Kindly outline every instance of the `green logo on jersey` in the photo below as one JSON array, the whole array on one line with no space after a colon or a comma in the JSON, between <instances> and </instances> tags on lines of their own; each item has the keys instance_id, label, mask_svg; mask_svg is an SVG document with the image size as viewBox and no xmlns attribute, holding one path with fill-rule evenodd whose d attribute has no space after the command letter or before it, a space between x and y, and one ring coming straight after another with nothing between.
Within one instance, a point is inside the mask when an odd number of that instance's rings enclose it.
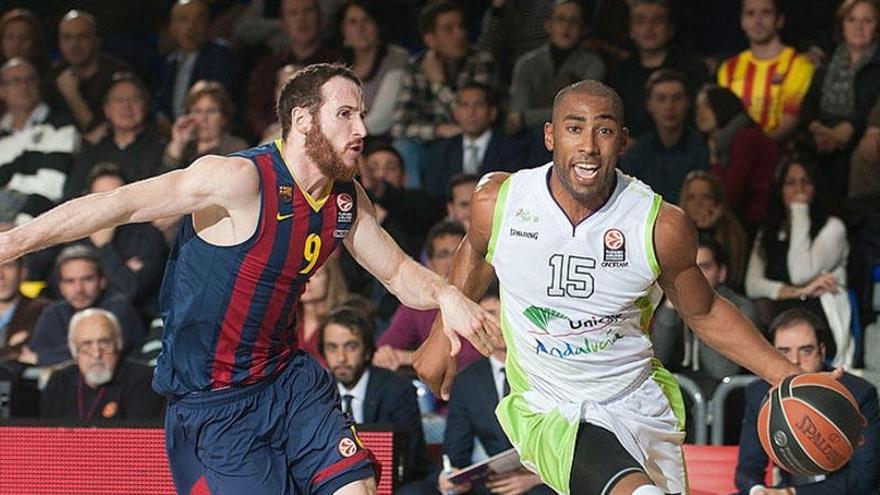
<instances>
[{"instance_id":1,"label":"green logo on jersey","mask_svg":"<svg viewBox=\"0 0 880 495\"><path fill-rule=\"evenodd\" d=\"M539 217L533 214L526 208L520 207L515 213L515 217L525 222L539 223Z\"/></svg>"},{"instance_id":2,"label":"green logo on jersey","mask_svg":"<svg viewBox=\"0 0 880 495\"><path fill-rule=\"evenodd\" d=\"M570 318L559 312L549 308L545 308L534 306L530 306L524 311L524 315L534 324L543 331L547 332L547 329L550 322L554 320L563 319L571 321Z\"/></svg>"}]
</instances>

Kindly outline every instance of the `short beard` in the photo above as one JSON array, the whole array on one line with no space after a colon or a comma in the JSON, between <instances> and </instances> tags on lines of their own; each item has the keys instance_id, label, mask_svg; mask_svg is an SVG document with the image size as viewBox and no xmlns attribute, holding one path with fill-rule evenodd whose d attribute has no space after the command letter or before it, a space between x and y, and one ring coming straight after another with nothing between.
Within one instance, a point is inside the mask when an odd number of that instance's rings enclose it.
<instances>
[{"instance_id":1,"label":"short beard","mask_svg":"<svg viewBox=\"0 0 880 495\"><path fill-rule=\"evenodd\" d=\"M103 385L111 381L113 377L113 371L103 363L99 365L90 367L84 374L84 377L86 384L93 388L99 386Z\"/></svg>"},{"instance_id":2,"label":"short beard","mask_svg":"<svg viewBox=\"0 0 880 495\"><path fill-rule=\"evenodd\" d=\"M338 153L333 149L332 145L323 133L320 123L315 114L312 120L313 124L310 130L306 133L305 140L305 150L307 155L324 175L336 181L350 181L354 178L358 171L358 167L347 167Z\"/></svg>"}]
</instances>

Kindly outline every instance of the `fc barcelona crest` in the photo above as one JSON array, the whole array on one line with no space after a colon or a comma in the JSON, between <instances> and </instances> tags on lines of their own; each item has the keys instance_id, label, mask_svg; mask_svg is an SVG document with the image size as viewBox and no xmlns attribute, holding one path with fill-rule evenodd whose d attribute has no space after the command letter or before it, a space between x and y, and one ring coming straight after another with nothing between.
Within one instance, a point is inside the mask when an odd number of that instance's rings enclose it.
<instances>
[{"instance_id":1,"label":"fc barcelona crest","mask_svg":"<svg viewBox=\"0 0 880 495\"><path fill-rule=\"evenodd\" d=\"M293 194L293 186L278 186L278 192L279 198L282 202L287 203L291 203Z\"/></svg>"}]
</instances>

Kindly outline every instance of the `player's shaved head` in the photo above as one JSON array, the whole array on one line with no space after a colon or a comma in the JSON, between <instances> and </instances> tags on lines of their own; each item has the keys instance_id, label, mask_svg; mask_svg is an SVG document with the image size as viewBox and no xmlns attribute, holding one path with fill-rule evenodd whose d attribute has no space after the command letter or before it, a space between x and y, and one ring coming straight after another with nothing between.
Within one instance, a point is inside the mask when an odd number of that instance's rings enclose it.
<instances>
[{"instance_id":1,"label":"player's shaved head","mask_svg":"<svg viewBox=\"0 0 880 495\"><path fill-rule=\"evenodd\" d=\"M602 97L611 99L614 113L620 125L623 125L624 119L624 106L622 100L617 92L609 86L599 81L593 80L584 80L572 84L561 89L554 98L553 103L553 120L557 118L556 112L566 97L574 94Z\"/></svg>"}]
</instances>

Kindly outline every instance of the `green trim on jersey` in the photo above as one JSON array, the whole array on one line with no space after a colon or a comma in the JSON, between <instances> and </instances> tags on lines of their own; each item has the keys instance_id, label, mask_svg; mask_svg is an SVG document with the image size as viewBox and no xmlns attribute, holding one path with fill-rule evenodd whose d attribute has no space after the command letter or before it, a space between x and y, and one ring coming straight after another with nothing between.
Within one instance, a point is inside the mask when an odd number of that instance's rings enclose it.
<instances>
[{"instance_id":1,"label":"green trim on jersey","mask_svg":"<svg viewBox=\"0 0 880 495\"><path fill-rule=\"evenodd\" d=\"M650 336L650 325L654 314L655 308L650 297L646 295L636 299L635 304L640 311L639 322L640 327L646 336Z\"/></svg>"},{"instance_id":2,"label":"green trim on jersey","mask_svg":"<svg viewBox=\"0 0 880 495\"><path fill-rule=\"evenodd\" d=\"M580 424L579 420L572 422L556 409L543 413L534 411L523 393L529 390L528 378L517 362L517 352L510 337L511 328L504 312L504 304L502 300L501 315L501 327L508 346L505 367L512 393L500 401L496 409L496 415L503 430L520 455L522 461L536 469L543 482L559 493L568 494L570 489L570 477L578 429Z\"/></svg>"},{"instance_id":3,"label":"green trim on jersey","mask_svg":"<svg viewBox=\"0 0 880 495\"><path fill-rule=\"evenodd\" d=\"M660 266L654 249L653 236L654 227L662 204L662 196L655 193L653 199L648 215L645 226L645 233L644 237L645 247L645 251L648 263L655 277L659 277L661 272Z\"/></svg>"},{"instance_id":4,"label":"green trim on jersey","mask_svg":"<svg viewBox=\"0 0 880 495\"><path fill-rule=\"evenodd\" d=\"M513 174L503 182L498 192L494 209L493 217L492 230L486 255L486 259L491 265L494 254L506 203L509 188Z\"/></svg>"},{"instance_id":5,"label":"green trim on jersey","mask_svg":"<svg viewBox=\"0 0 880 495\"><path fill-rule=\"evenodd\" d=\"M669 402L673 413L677 420L676 427L680 432L685 431L685 406L683 401L679 384L673 375L663 367L661 362L656 358L652 358L652 372L651 377L658 385L661 389Z\"/></svg>"}]
</instances>

